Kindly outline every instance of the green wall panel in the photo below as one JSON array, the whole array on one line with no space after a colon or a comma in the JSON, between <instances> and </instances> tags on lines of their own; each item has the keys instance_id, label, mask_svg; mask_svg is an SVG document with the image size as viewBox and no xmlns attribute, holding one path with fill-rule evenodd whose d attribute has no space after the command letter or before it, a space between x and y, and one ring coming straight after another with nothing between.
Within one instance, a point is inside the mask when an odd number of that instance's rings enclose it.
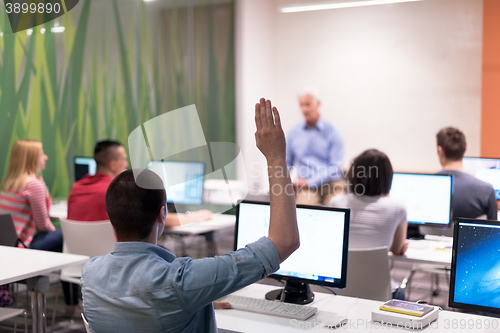
<instances>
[{"instance_id":1,"label":"green wall panel","mask_svg":"<svg viewBox=\"0 0 500 333\"><path fill-rule=\"evenodd\" d=\"M44 24L46 31L43 35L38 26L30 36L25 32L11 33L5 16L0 15L0 136L0 176L5 174L12 143L19 138L31 138L41 140L49 160L43 175L52 195L56 197L66 197L73 181L73 156L92 156L94 142L107 138L120 140L127 148L128 136L136 127L160 114L192 104L196 105L207 142L235 142L234 11L233 1L213 5L210 1L198 1L195 6L185 7L186 1L156 1L155 8L136 0L83 0L69 13L55 21L66 29L63 33L50 33L54 21ZM235 152L228 151L227 159L231 160ZM234 177L234 171L229 170L230 177Z\"/></svg>"}]
</instances>

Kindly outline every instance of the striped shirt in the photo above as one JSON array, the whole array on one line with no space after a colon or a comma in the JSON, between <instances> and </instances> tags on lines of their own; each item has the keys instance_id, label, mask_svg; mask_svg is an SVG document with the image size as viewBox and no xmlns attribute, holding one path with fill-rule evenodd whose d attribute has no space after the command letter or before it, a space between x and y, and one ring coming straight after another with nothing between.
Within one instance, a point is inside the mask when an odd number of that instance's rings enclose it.
<instances>
[{"instance_id":1,"label":"striped shirt","mask_svg":"<svg viewBox=\"0 0 500 333\"><path fill-rule=\"evenodd\" d=\"M407 218L406 208L403 204L387 196L360 196L352 194L333 197L330 202L330 206L341 208L350 208L351 212L349 238L349 248L354 249L372 248L386 246L390 249L391 248L396 230Z\"/></svg>"},{"instance_id":2,"label":"striped shirt","mask_svg":"<svg viewBox=\"0 0 500 333\"><path fill-rule=\"evenodd\" d=\"M56 230L49 218L49 209L51 205L51 200L46 186L43 180L36 178L29 178L23 189L17 192L7 191L0 192L0 214L11 214L14 222L17 234L20 240L27 246L31 243L36 232L51 232Z\"/></svg>"}]
</instances>

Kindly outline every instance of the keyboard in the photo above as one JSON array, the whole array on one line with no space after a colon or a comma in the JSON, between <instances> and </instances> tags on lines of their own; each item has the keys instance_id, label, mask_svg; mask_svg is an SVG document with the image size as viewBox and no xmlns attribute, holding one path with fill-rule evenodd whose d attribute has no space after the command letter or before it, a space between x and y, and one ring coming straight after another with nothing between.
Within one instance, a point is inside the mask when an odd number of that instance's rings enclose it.
<instances>
[{"instance_id":1,"label":"keyboard","mask_svg":"<svg viewBox=\"0 0 500 333\"><path fill-rule=\"evenodd\" d=\"M318 309L314 307L280 302L263 299L259 299L233 295L229 295L217 300L223 302L229 302L234 309L270 315L300 320L306 320L315 314Z\"/></svg>"}]
</instances>

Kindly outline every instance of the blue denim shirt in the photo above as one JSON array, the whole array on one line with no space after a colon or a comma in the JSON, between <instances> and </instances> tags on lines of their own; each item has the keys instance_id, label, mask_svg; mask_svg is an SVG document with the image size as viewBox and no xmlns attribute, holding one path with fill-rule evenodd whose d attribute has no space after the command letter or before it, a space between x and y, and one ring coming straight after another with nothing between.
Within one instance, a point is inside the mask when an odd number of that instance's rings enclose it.
<instances>
[{"instance_id":1,"label":"blue denim shirt","mask_svg":"<svg viewBox=\"0 0 500 333\"><path fill-rule=\"evenodd\" d=\"M84 311L89 323L90 330L94 333L189 332L217 332L217 327L213 307L211 302L257 281L276 271L280 262L278 253L273 243L268 238L264 237L253 243L248 244L245 248L220 256L195 260L187 257L177 258L167 250L149 243L141 242L120 242L115 244L114 251L104 256L92 258L83 268L81 282Z\"/></svg>"},{"instance_id":2,"label":"blue denim shirt","mask_svg":"<svg viewBox=\"0 0 500 333\"><path fill-rule=\"evenodd\" d=\"M344 145L342 137L337 127L320 117L316 124L313 128L309 129L305 121L301 122L292 128L287 134L286 157L287 164L289 168L296 167L298 170L298 177L306 179L309 186L313 188L329 182L343 178L342 169L344 154Z\"/></svg>"}]
</instances>

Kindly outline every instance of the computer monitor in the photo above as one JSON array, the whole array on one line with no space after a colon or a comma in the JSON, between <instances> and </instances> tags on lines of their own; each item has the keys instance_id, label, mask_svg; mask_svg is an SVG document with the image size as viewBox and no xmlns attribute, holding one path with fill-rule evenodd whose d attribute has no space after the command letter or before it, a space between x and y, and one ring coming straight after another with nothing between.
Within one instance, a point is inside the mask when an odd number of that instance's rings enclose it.
<instances>
[{"instance_id":1,"label":"computer monitor","mask_svg":"<svg viewBox=\"0 0 500 333\"><path fill-rule=\"evenodd\" d=\"M450 224L451 220L451 201L453 189L453 177L449 175L426 174L408 173L394 173L390 194L390 197L400 201L406 206L408 223L412 224L442 226L446 226Z\"/></svg>"},{"instance_id":2,"label":"computer monitor","mask_svg":"<svg viewBox=\"0 0 500 333\"><path fill-rule=\"evenodd\" d=\"M182 162L160 161L156 161L148 163L148 168L160 176L164 183L167 194L167 203L171 203L185 205L201 205L203 202L203 189L204 163L196 162Z\"/></svg>"},{"instance_id":3,"label":"computer monitor","mask_svg":"<svg viewBox=\"0 0 500 333\"><path fill-rule=\"evenodd\" d=\"M97 167L96 161L91 157L74 157L74 163L75 181L77 181L81 179L85 174L94 175L95 175Z\"/></svg>"},{"instance_id":4,"label":"computer monitor","mask_svg":"<svg viewBox=\"0 0 500 333\"><path fill-rule=\"evenodd\" d=\"M470 174L479 179L488 183L492 185L495 191L497 201L500 200L500 159L484 158L479 158L467 157L463 159L463 168L465 172Z\"/></svg>"},{"instance_id":5,"label":"computer monitor","mask_svg":"<svg viewBox=\"0 0 500 333\"><path fill-rule=\"evenodd\" d=\"M297 219L300 236L300 248L282 263L279 270L269 277L285 281L285 288L271 291L265 297L272 300L281 299L281 292L285 291L284 302L300 304L307 304L313 301L314 295L310 289L309 284L319 285L338 288L345 288L346 284L350 210L319 206L297 205ZM248 244L268 235L270 216L270 202L258 202L244 200L237 205L236 216L235 250L241 248Z\"/></svg>"},{"instance_id":6,"label":"computer monitor","mask_svg":"<svg viewBox=\"0 0 500 333\"><path fill-rule=\"evenodd\" d=\"M457 219L454 232L449 301L450 307L500 314L500 221L469 219Z\"/></svg>"}]
</instances>

